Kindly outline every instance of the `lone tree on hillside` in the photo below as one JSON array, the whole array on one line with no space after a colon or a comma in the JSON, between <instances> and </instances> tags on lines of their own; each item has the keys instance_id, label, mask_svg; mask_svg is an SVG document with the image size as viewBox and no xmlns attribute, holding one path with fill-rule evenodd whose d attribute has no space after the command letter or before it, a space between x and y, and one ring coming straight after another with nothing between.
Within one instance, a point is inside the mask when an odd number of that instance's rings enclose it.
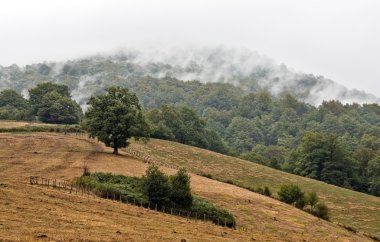
<instances>
[{"instance_id":1,"label":"lone tree on hillside","mask_svg":"<svg viewBox=\"0 0 380 242\"><path fill-rule=\"evenodd\" d=\"M108 146L114 149L114 154L118 154L118 148L129 146L128 139L132 137L139 138L144 138L149 136L149 128L143 116L139 101L136 95L132 93L127 89L119 87L110 87L105 94L98 96L92 96L88 103L90 106L88 110L85 114L83 125L90 134L91 137L96 137Z\"/></svg>"}]
</instances>

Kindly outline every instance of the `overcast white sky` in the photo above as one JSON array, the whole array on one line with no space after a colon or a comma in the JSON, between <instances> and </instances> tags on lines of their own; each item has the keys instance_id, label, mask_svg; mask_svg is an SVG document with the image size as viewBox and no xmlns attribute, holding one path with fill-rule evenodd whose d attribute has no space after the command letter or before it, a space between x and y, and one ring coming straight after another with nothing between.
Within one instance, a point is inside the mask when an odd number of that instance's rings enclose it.
<instances>
[{"instance_id":1,"label":"overcast white sky","mask_svg":"<svg viewBox=\"0 0 380 242\"><path fill-rule=\"evenodd\" d=\"M367 91L380 96L380 0L374 0L245 0L192 0L188 1L172 0L144 0L128 1L106 0L102 1L92 0L2 0L0 4L0 65L9 65L15 63L20 65L47 60L61 60L110 51L129 46L157 44L168 45L194 44L201 45L223 45L227 47L246 47L271 57L278 62L303 72L323 75L349 87Z\"/></svg>"}]
</instances>

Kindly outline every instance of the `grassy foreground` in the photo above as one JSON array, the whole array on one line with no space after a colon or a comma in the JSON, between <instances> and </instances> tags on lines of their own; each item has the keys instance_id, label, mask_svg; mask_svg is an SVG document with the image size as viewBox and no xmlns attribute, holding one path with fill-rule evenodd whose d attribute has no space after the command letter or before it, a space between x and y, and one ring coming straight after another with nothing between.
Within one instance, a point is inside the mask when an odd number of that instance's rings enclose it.
<instances>
[{"instance_id":1,"label":"grassy foreground","mask_svg":"<svg viewBox=\"0 0 380 242\"><path fill-rule=\"evenodd\" d=\"M218 180L232 182L237 185L244 187L254 188L268 186L275 194L282 184L291 183L297 184L304 191L315 191L318 195L330 208L332 221L342 224L355 230L380 237L380 198L331 185L318 181L294 175L277 170L254 163L236 158L223 155L206 150L173 142L153 139L146 144L139 142L133 142L128 149L142 154L159 163L169 165L187 168L190 172L206 175Z\"/></svg>"},{"instance_id":2,"label":"grassy foreground","mask_svg":"<svg viewBox=\"0 0 380 242\"><path fill-rule=\"evenodd\" d=\"M237 222L237 230L220 227L208 222L198 221L160 213L145 209L110 201L77 196L52 189L31 186L26 183L26 178L31 175L54 179L69 180L81 175L84 162L86 162L92 172L108 172L122 174L129 176L140 176L144 174L148 165L140 160L124 154L118 156L112 155L112 150L95 140L76 135L51 133L1 133L0 138L0 238L7 240L35 241L40 239L66 241L90 240L95 241L180 241L184 238L188 241L343 241L371 241L367 238L350 232L336 225L317 218L296 208L272 199L229 184L223 183L200 176L191 173L191 187L193 194L217 205L233 214ZM174 174L177 170L161 167L168 174Z\"/></svg>"}]
</instances>

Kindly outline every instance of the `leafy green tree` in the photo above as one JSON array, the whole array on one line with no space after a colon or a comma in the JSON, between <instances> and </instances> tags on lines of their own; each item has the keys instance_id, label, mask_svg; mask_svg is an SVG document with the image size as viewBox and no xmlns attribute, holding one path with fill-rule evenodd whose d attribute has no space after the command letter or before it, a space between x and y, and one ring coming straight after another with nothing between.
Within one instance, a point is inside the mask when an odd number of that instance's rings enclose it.
<instances>
[{"instance_id":1,"label":"leafy green tree","mask_svg":"<svg viewBox=\"0 0 380 242\"><path fill-rule=\"evenodd\" d=\"M171 189L170 186L168 177L163 173L159 170L157 166L151 165L147 170L145 175L144 178L144 188L150 202L154 204L161 205L166 205L170 204Z\"/></svg>"},{"instance_id":2,"label":"leafy green tree","mask_svg":"<svg viewBox=\"0 0 380 242\"><path fill-rule=\"evenodd\" d=\"M181 206L182 207L189 207L191 206L193 201L193 197L191 193L190 184L190 177L187 172L184 168L182 168L174 175L170 177L171 190L170 199L173 202L177 205Z\"/></svg>"},{"instance_id":3,"label":"leafy green tree","mask_svg":"<svg viewBox=\"0 0 380 242\"><path fill-rule=\"evenodd\" d=\"M49 123L68 124L72 124L79 123L80 119L82 115L82 111L79 105L73 100L66 96L62 96L58 93L55 90L44 95L40 101L40 102L37 114L39 118L42 122Z\"/></svg>"},{"instance_id":4,"label":"leafy green tree","mask_svg":"<svg viewBox=\"0 0 380 242\"><path fill-rule=\"evenodd\" d=\"M240 153L244 152L251 151L253 146L257 144L263 143L263 135L261 131L257 126L254 120L249 119L241 117L235 117L227 128L226 131L226 139L230 145L233 149Z\"/></svg>"},{"instance_id":5,"label":"leafy green tree","mask_svg":"<svg viewBox=\"0 0 380 242\"><path fill-rule=\"evenodd\" d=\"M157 138L171 140L186 144L209 149L217 152L224 153L228 150L217 133L206 128L205 121L199 117L195 111L186 106L178 107L163 105L158 109L154 109L147 112L146 116L152 128L152 137Z\"/></svg>"},{"instance_id":6,"label":"leafy green tree","mask_svg":"<svg viewBox=\"0 0 380 242\"><path fill-rule=\"evenodd\" d=\"M28 107L28 101L21 96L20 94L13 90L9 89L6 89L0 92L0 107L7 107L5 106L12 107L18 109L27 109Z\"/></svg>"},{"instance_id":7,"label":"leafy green tree","mask_svg":"<svg viewBox=\"0 0 380 242\"><path fill-rule=\"evenodd\" d=\"M118 149L121 147L128 147L128 139L132 137L139 138L145 138L149 136L149 128L143 116L141 108L139 104L138 98L127 89L118 87L110 87L105 94L97 96L92 96L88 102L89 108L85 115L84 126L88 131L92 137L96 137L108 146L114 149L114 154L118 154Z\"/></svg>"},{"instance_id":8,"label":"leafy green tree","mask_svg":"<svg viewBox=\"0 0 380 242\"><path fill-rule=\"evenodd\" d=\"M304 135L298 152L299 156L297 163L296 172L301 175L320 180L337 185L342 185L347 179L348 175L348 171L350 169L350 160L347 159L345 151L337 137L333 135L329 135L315 132L309 132Z\"/></svg>"},{"instance_id":9,"label":"leafy green tree","mask_svg":"<svg viewBox=\"0 0 380 242\"><path fill-rule=\"evenodd\" d=\"M293 184L286 184L281 186L279 192L278 190L278 194L280 201L297 206L299 208L303 208L305 204L305 199L304 194L298 186Z\"/></svg>"},{"instance_id":10,"label":"leafy green tree","mask_svg":"<svg viewBox=\"0 0 380 242\"><path fill-rule=\"evenodd\" d=\"M25 120L30 118L30 115L28 115L28 111L29 105L28 101L21 96L20 94L13 90L9 89L6 89L0 92L0 119L17 120Z\"/></svg>"},{"instance_id":11,"label":"leafy green tree","mask_svg":"<svg viewBox=\"0 0 380 242\"><path fill-rule=\"evenodd\" d=\"M36 87L29 90L29 101L32 106L38 106L36 107L37 109L44 95L54 91L58 93L60 96L69 97L70 99L70 95L68 87L66 85L54 84L50 82L45 82L47 83L42 83L37 85ZM36 108L34 111L36 114L38 111Z\"/></svg>"}]
</instances>

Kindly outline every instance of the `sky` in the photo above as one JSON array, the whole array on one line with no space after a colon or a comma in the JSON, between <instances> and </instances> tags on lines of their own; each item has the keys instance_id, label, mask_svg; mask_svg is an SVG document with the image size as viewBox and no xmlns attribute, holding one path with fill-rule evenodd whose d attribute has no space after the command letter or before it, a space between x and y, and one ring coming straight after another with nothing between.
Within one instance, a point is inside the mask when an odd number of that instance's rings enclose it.
<instances>
[{"instance_id":1,"label":"sky","mask_svg":"<svg viewBox=\"0 0 380 242\"><path fill-rule=\"evenodd\" d=\"M274 59L279 64L283 63L298 71L322 75L346 86L371 93L380 97L380 0L229 0L142 0L130 1L106 0L102 1L92 0L2 0L0 6L0 65L6 66L13 64L23 65L45 61L61 61L101 53L110 53L115 50L133 47L196 45L221 46L236 48L245 47Z\"/></svg>"}]
</instances>

